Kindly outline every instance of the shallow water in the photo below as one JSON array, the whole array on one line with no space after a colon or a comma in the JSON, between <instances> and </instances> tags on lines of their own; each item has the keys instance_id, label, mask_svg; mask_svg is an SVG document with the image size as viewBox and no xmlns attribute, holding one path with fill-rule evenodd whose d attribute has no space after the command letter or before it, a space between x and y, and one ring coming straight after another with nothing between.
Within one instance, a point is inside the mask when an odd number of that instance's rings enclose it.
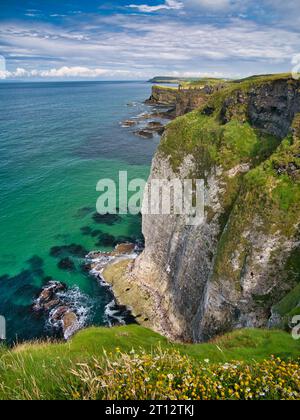
<instances>
[{"instance_id":1,"label":"shallow water","mask_svg":"<svg viewBox=\"0 0 300 420\"><path fill-rule=\"evenodd\" d=\"M137 216L124 216L119 220L94 220L95 207L98 196L96 185L100 178L118 179L119 170L127 170L130 178L142 177L146 179L149 173L151 160L160 138L147 140L134 136L132 128L122 128L119 122L150 110L141 102L150 95L151 84L143 83L94 82L80 83L48 83L0 84L0 186L1 196L0 219L0 314L6 316L9 340L21 340L41 337L48 334L44 319L33 315L31 305L41 287L50 278L64 282L82 295L80 302L86 302L89 309L86 318L86 324L106 325L105 307L111 300L111 294L81 268L83 253L73 247L50 253L51 248L77 244L89 251L95 249L107 250L112 248L112 242L122 236L136 238L141 236L141 219ZM69 258L76 267L71 270L60 269L58 265L62 258Z\"/></svg>"}]
</instances>

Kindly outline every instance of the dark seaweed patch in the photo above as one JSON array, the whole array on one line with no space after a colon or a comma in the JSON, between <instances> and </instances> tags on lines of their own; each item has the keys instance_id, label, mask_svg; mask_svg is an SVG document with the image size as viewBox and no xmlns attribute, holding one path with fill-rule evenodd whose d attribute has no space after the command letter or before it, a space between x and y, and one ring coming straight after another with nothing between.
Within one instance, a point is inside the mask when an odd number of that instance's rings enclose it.
<instances>
[{"instance_id":1,"label":"dark seaweed patch","mask_svg":"<svg viewBox=\"0 0 300 420\"><path fill-rule=\"evenodd\" d=\"M112 235L105 233L104 233L99 236L98 241L96 244L96 246L103 246L108 247L117 245L116 244L116 238Z\"/></svg>"},{"instance_id":2,"label":"dark seaweed patch","mask_svg":"<svg viewBox=\"0 0 300 420\"><path fill-rule=\"evenodd\" d=\"M79 209L76 214L75 217L78 218L83 218L85 217L94 211L94 207L84 207L80 209Z\"/></svg>"},{"instance_id":3,"label":"dark seaweed patch","mask_svg":"<svg viewBox=\"0 0 300 420\"><path fill-rule=\"evenodd\" d=\"M100 230L93 230L91 234L92 237L96 237L101 235L103 232Z\"/></svg>"},{"instance_id":4,"label":"dark seaweed patch","mask_svg":"<svg viewBox=\"0 0 300 420\"><path fill-rule=\"evenodd\" d=\"M118 236L116 239L117 244L131 242L135 242L134 238L133 237L125 236Z\"/></svg>"},{"instance_id":5,"label":"dark seaweed patch","mask_svg":"<svg viewBox=\"0 0 300 420\"><path fill-rule=\"evenodd\" d=\"M58 234L54 236L54 239L59 240L66 241L70 238L70 234Z\"/></svg>"},{"instance_id":6,"label":"dark seaweed patch","mask_svg":"<svg viewBox=\"0 0 300 420\"><path fill-rule=\"evenodd\" d=\"M67 271L74 271L76 269L75 266L74 262L69 258L65 258L60 261L59 261L57 265L59 269Z\"/></svg>"},{"instance_id":7,"label":"dark seaweed patch","mask_svg":"<svg viewBox=\"0 0 300 420\"><path fill-rule=\"evenodd\" d=\"M70 255L79 257L83 258L84 257L88 254L88 252L83 246L75 244L73 244L69 245L55 246L51 248L50 253L51 256L57 258L62 258L67 257Z\"/></svg>"},{"instance_id":8,"label":"dark seaweed patch","mask_svg":"<svg viewBox=\"0 0 300 420\"><path fill-rule=\"evenodd\" d=\"M42 268L44 264L44 260L40 257L36 255L32 256L27 262L33 270Z\"/></svg>"},{"instance_id":9,"label":"dark seaweed patch","mask_svg":"<svg viewBox=\"0 0 300 420\"><path fill-rule=\"evenodd\" d=\"M83 227L80 229L83 235L87 236L96 237L102 234L103 232L101 230L97 229L92 229L91 227L87 226L85 227Z\"/></svg>"},{"instance_id":10,"label":"dark seaweed patch","mask_svg":"<svg viewBox=\"0 0 300 420\"><path fill-rule=\"evenodd\" d=\"M86 236L87 236L91 235L92 231L93 231L91 227L87 226L80 228L81 233Z\"/></svg>"},{"instance_id":11,"label":"dark seaweed patch","mask_svg":"<svg viewBox=\"0 0 300 420\"><path fill-rule=\"evenodd\" d=\"M98 224L105 224L111 226L117 223L120 223L122 220L121 216L120 216L117 214L108 214L102 215L98 213L94 213L93 218L94 222Z\"/></svg>"},{"instance_id":12,"label":"dark seaweed patch","mask_svg":"<svg viewBox=\"0 0 300 420\"><path fill-rule=\"evenodd\" d=\"M27 264L29 265L31 270L34 274L35 276L42 277L44 276L44 272L43 268L44 264L44 260L40 257L36 255L35 255L28 260L27 259Z\"/></svg>"}]
</instances>

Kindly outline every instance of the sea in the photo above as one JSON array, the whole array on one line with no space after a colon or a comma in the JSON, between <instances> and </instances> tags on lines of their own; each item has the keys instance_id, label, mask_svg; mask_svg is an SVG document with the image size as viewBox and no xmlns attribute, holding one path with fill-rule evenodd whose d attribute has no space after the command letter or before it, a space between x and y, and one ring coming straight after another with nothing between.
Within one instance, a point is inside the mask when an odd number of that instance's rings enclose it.
<instances>
[{"instance_id":1,"label":"sea","mask_svg":"<svg viewBox=\"0 0 300 420\"><path fill-rule=\"evenodd\" d=\"M55 82L51 83L0 83L0 188L1 194L0 217L0 315L6 318L8 342L18 342L52 336L52 332L45 318L32 312L32 305L44 285L51 280L62 282L67 285L73 304L77 305L82 315L82 325L108 325L107 311L112 299L111 291L99 283L84 267L84 253L95 250L110 251L118 242L142 240L140 215L126 215L116 218L98 218L96 211L96 203L100 193L95 190L98 180L105 179L118 180L119 171L127 171L129 180L136 178L147 179L152 159L160 139L158 135L149 140L134 135L135 127L123 127L121 122L151 111L150 107L144 104L144 100L150 96L151 84L144 82ZM62 261L67 259L73 263L66 266Z\"/></svg>"}]
</instances>

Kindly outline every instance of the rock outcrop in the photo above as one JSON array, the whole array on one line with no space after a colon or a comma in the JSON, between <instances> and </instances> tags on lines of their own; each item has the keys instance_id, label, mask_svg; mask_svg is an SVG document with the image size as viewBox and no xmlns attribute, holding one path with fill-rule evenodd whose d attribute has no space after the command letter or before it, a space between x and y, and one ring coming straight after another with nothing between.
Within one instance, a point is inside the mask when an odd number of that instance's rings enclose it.
<instances>
[{"instance_id":1,"label":"rock outcrop","mask_svg":"<svg viewBox=\"0 0 300 420\"><path fill-rule=\"evenodd\" d=\"M133 267L122 273L124 286L129 290L122 297L122 303L129 303L134 310L134 301L138 302L138 312L142 311L141 319L147 319L147 325L173 339L184 341L203 341L231 329L247 327L262 327L281 324L287 305L279 304L292 294L294 305L300 302L300 237L299 233L300 211L300 82L287 76L266 77L229 84L219 91L206 96L199 109L174 120L167 128L153 162L150 179L196 178L205 180L205 220L200 226L187 226L184 215L143 215L143 231L145 238L145 250L137 259ZM289 307L290 313L295 313L295 307Z\"/></svg>"},{"instance_id":2,"label":"rock outcrop","mask_svg":"<svg viewBox=\"0 0 300 420\"><path fill-rule=\"evenodd\" d=\"M207 101L210 96L217 91L221 91L224 87L223 82L214 86L209 85L205 85L200 88L180 88L153 86L151 97L145 102L151 105L169 106L173 108L173 113L174 117L182 116L187 113L204 105Z\"/></svg>"},{"instance_id":3,"label":"rock outcrop","mask_svg":"<svg viewBox=\"0 0 300 420\"><path fill-rule=\"evenodd\" d=\"M39 295L32 306L32 310L38 315L46 318L46 324L47 328L60 337L63 337L67 340L80 329L84 327L85 323L87 309L82 306L82 300L79 290L75 289L70 289L63 283L57 281L51 280L43 287Z\"/></svg>"}]
</instances>

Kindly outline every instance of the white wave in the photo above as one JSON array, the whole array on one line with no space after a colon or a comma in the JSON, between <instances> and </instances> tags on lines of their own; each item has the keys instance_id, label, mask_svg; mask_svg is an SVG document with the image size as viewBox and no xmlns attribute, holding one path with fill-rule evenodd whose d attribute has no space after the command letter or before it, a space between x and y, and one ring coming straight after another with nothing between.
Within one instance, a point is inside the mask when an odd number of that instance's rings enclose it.
<instances>
[{"instance_id":1,"label":"white wave","mask_svg":"<svg viewBox=\"0 0 300 420\"><path fill-rule=\"evenodd\" d=\"M66 313L70 313L73 312L77 316L77 321L72 325L64 331L64 337L67 341L74 333L83 328L87 326L88 322L91 317L92 313L93 303L90 297L86 295L80 290L78 286L75 286L65 291L57 293L60 303L59 307L54 308L49 314L49 317L47 323L49 327L59 330L63 329L63 319L55 320L55 314L61 307L66 306Z\"/></svg>"},{"instance_id":2,"label":"white wave","mask_svg":"<svg viewBox=\"0 0 300 420\"><path fill-rule=\"evenodd\" d=\"M125 325L126 323L124 317L120 312L120 311L117 306L115 299L114 298L111 302L106 305L104 313L104 319L110 328L111 327L116 323L121 325Z\"/></svg>"}]
</instances>

